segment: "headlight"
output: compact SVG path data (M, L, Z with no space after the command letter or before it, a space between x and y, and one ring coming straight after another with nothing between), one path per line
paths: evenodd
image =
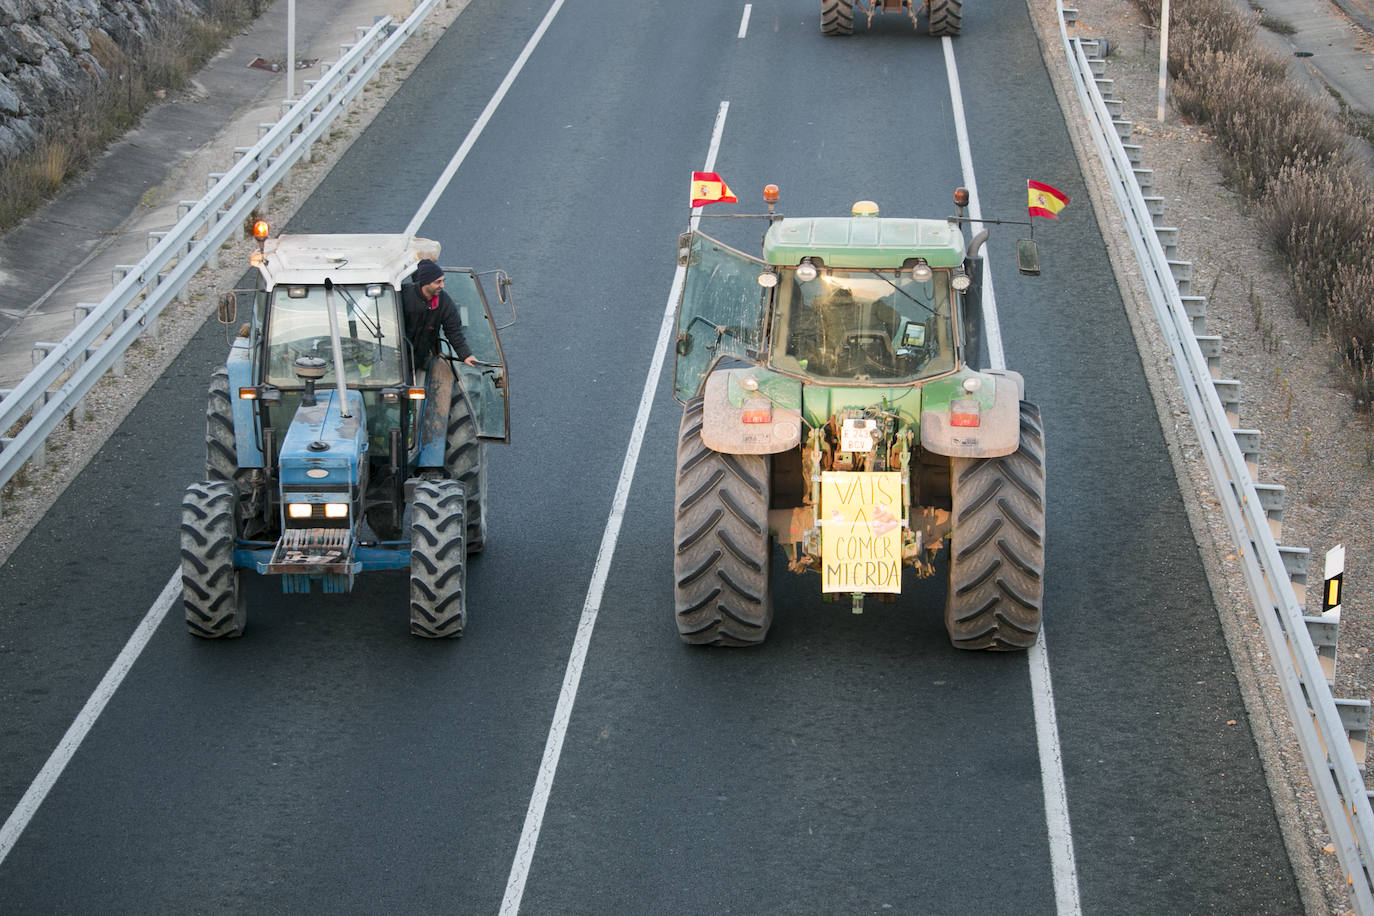
M311 517L312 513L312 505L309 503L288 503L287 512L289 517L295 519L307 519Z
M324 506L326 517L332 519L346 518L348 514L348 505L343 503L329 503Z

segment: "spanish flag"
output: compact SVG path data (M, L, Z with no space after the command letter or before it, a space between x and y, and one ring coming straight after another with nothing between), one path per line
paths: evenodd
M737 198L716 172L693 172L691 187L691 206L696 207L718 202L737 202Z
M1031 217L1039 216L1056 220L1058 212L1068 205L1069 199L1064 193L1047 184L1033 180L1028 180L1028 210Z

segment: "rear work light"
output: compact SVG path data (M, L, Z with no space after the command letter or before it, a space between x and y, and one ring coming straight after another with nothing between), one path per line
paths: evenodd
M951 402L951 427L978 427L980 423L980 410L977 400L956 400Z

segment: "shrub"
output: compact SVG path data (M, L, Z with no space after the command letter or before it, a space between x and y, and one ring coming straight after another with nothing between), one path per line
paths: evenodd
M1328 331L1347 370L1346 381L1362 409L1368 409L1374 389L1374 193L1363 169L1351 158L1341 123L1289 80L1286 61L1260 49L1253 41L1258 15L1237 10L1226 0L1192 0L1174 6L1169 53L1175 107L1183 116L1210 127L1224 149L1226 177L1246 199L1256 202L1265 231L1287 262L1294 289L1294 309L1301 318ZM1160 0L1133 0L1139 9L1157 22Z

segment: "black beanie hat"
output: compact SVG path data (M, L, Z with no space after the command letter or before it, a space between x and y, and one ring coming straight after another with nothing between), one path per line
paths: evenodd
M443 276L443 270L431 259L420 259L413 275L414 282L419 286L424 286Z

